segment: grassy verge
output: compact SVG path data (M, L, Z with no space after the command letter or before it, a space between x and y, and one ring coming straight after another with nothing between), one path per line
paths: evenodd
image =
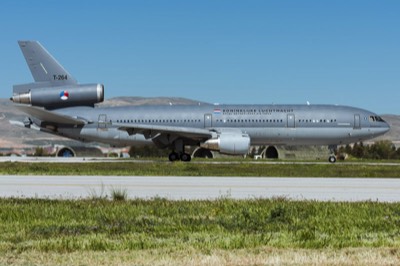
M250 249L264 247L304 249L367 247L400 247L400 203L357 202L353 203L303 201L294 201L283 199L265 199L243 200L221 199L214 201L171 201L163 199L119 201L95 200L64 201L32 199L0 199L0 252L22 252L31 250L49 252L146 250L161 249L186 250L190 248L207 253L216 250Z
M105 162L99 163L32 163L10 162L0 163L0 174L5 174L18 175L22 174L39 175L86 175L148 175L163 176L167 175L194 176L246 176L265 177L269 176L304 177L400 177L400 165L390 165L346 164L287 164L283 165L277 164L255 164L246 162L229 164L230 163L218 164L189 163L175 162L177 163L162 162L136 162L123 161L115 163L109 163Z
M302 249L287 249L260 248L256 249L230 250L214 250L209 253L204 253L198 250L189 249L184 251L161 250L120 251L102 252L88 251L65 253L30 251L20 253L10 252L0 256L0 265L65 265L72 266L95 265L114 266L149 265L153 266L160 265L172 265L176 266L199 265L227 265L231 266L256 265L319 265L323 266L328 265L398 265L400 254L400 250L392 248L349 248L337 250L327 249L318 250Z
M282 264L311 264L328 265L340 261L348 265L369 265L380 264L395 265L400 256L400 203L357 202L353 203L334 202L298 201L287 200L283 198L243 200L221 199L213 201L173 201L158 198L150 200L111 201L100 199L69 201L34 199L0 199L0 264L39 265L174 265L241 265Z

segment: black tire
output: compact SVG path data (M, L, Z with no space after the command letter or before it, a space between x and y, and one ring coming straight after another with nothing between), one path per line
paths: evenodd
M175 161L179 159L179 155L177 153L173 152L171 153L170 153L168 157L171 162Z
M336 156L330 156L328 160L329 160L330 163L335 163L337 159L336 160Z
M181 156L181 160L185 162L190 162L191 160L191 156L189 154L185 153L184 152Z

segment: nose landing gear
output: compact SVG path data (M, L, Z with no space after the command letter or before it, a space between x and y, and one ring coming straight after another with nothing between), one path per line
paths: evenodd
M335 163L337 159L335 155L337 151L337 145L331 145L329 146L328 147L329 151L330 149L331 154L328 159L329 162L331 163Z
M335 163L337 159L336 160L336 156L332 155L330 157L329 155L328 161L331 163Z

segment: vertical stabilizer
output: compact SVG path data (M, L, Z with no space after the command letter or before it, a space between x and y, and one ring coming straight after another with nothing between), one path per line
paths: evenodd
M73 84L77 84L77 82L71 74L63 68L63 66L57 62L57 61L39 42L35 41L18 41L18 42L35 82L48 82L54 86L59 86Z

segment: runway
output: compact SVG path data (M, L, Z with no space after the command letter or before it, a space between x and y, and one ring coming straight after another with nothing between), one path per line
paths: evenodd
M400 179L379 178L375 179L357 178L282 178L266 177L262 178L250 177L197 177L155 176L30 176L26 175L18 176L2 175L0 179L0 197L6 197L68 199L88 198L94 196L111 196L111 190L125 189L129 198L142 198L147 199L159 197L177 200L190 200L213 199L224 197L239 199L283 197L299 200L340 201L360 201L369 200L383 202L393 202L400 201Z
M170 163L167 158L155 160L143 159L126 159L107 157L26 157L4 156L0 156L0 163L12 162L25 163L124 163L128 162L133 163L141 163L145 164L150 163L163 163L167 164ZM251 164L255 164L288 165L332 165L332 163L325 161L291 161L269 160L250 160L244 161L239 159L239 160L222 161L214 160L192 160L189 164L208 164L212 165L223 164L240 164L244 163ZM334 164L343 165L348 165L389 166L399 166L400 162L350 162L344 161L342 162L337 162Z

